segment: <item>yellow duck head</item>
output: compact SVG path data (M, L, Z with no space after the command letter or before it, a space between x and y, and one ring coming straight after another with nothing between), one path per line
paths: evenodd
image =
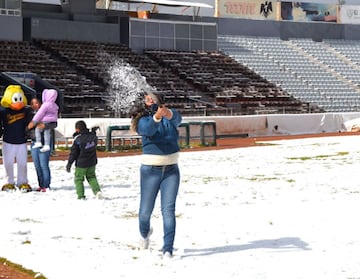
M9 85L5 90L4 94L1 100L1 105L5 108L9 108L16 111L20 110L26 106L27 104L27 99L20 85Z

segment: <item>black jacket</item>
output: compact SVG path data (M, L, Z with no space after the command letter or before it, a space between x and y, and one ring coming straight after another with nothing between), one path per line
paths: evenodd
M95 132L87 130L82 130L76 135L75 135L73 144L71 148L68 160L67 168L70 168L75 160L75 167L85 168L97 165L97 157L96 150L98 139Z
M27 137L26 128L32 117L30 107L25 107L18 111L13 110L9 108L5 108L1 107L0 110L0 135L3 135L3 141L8 143L15 144L22 144L27 142Z

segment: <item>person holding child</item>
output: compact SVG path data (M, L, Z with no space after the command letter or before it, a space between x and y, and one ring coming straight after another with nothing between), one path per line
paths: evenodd
M42 105L34 116L32 120L28 125L28 129L35 127L35 132L36 142L32 146L32 148L41 148L40 151L42 152L46 152L50 150L51 138L51 131L57 127L58 114L59 108L56 101L58 94L55 89L44 89L42 93ZM44 132L43 136L44 140L44 146L42 143L42 132ZM47 125L38 125L41 123L45 124Z
M45 192L50 189L51 177L51 173L49 163L51 154L50 150L43 152L40 151L40 148L31 148L31 154L34 165L36 172L38 181L38 185L37 192ZM32 111L33 117L37 113L41 106L41 101L35 97L31 99L30 104ZM31 140L31 147L36 143L35 130L33 127L28 133ZM43 129L48 125L40 122L37 126ZM42 142L44 141L43 132L42 134Z

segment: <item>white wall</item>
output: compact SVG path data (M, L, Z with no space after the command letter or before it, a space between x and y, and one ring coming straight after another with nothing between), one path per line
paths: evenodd
M184 117L182 122L205 120L212 120L216 122L217 134L221 136L228 135L248 134L249 137L282 134L296 135L297 134L309 134L344 131L352 129L347 123L353 125L357 124L360 125L360 112L358 113L335 113L313 114L296 114L262 115L211 117ZM98 135L105 137L108 127L114 125L130 125L130 119L126 118L89 118L85 119L70 118L59 119L55 137L60 138L66 137L70 138L74 132L75 121L84 120L87 124L88 128L95 126L99 126ZM199 136L199 127L191 127L190 136ZM113 135L129 134L132 131L114 131ZM274 125L278 125L278 131L274 130ZM180 133L185 133L181 129Z

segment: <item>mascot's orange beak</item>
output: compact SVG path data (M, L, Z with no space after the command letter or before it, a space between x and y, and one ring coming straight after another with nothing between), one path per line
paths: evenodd
M10 104L10 108L13 110L18 111L25 107L25 104L22 102L18 102L16 103L12 103Z

